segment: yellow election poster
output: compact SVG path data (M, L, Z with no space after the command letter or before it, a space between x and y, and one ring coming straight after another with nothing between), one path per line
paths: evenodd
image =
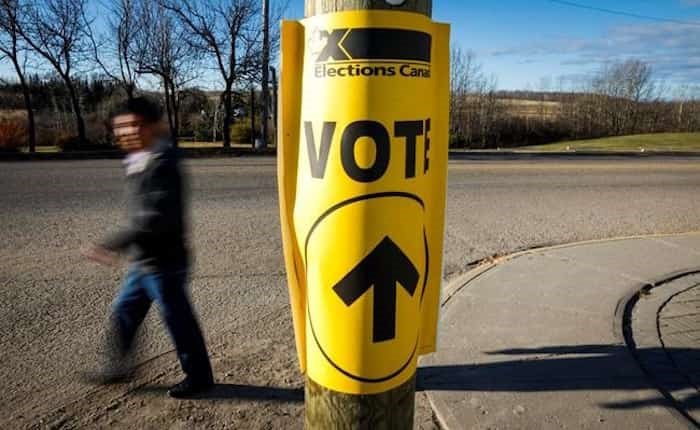
M449 27L418 14L392 11L354 11L320 15L297 22L283 22L280 143L278 165L282 234L300 364L314 382L336 391L353 394L372 394L387 391L406 382L415 373L418 356L435 350L442 270L442 256L448 145L449 69Z

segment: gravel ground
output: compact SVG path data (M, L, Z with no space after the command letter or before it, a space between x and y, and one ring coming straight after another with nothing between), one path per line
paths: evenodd
M98 388L81 382L80 372L94 368L109 306L124 270L102 268L84 262L76 252L81 245L101 237L122 220L122 169L118 161L0 163L0 363L0 377L4 382L0 397L0 428L50 427L197 428L302 428L303 418L303 380L297 369L281 251L274 158L188 160L192 189L192 234L196 255L191 294L210 347L219 386L209 399L177 402L164 396L165 388L179 378L177 361L155 311L149 316L143 338L140 376L132 384ZM607 237L700 230L700 160L600 160L459 161L451 163L445 248L445 278L452 279L478 260L531 247ZM417 426L426 429L435 427L423 395L417 395Z

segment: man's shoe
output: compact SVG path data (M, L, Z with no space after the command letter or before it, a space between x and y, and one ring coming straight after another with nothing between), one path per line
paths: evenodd
M175 385L168 390L168 396L175 398L190 398L207 391L214 385L212 380L197 380L187 377L182 381Z

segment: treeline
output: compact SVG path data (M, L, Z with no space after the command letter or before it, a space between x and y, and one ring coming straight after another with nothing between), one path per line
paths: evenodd
M451 143L452 147L491 148L541 144L571 139L582 139L645 133L674 132L700 132L700 101L697 97L697 90L690 88L680 91L672 98L668 97L668 90L654 77L651 65L637 60L628 60L605 65L592 77L577 83L577 89L568 91L497 91L495 79L485 76L473 53L455 49L452 58Z
M280 3L273 0L271 10L258 0L108 0L95 3L88 0L0 0L0 60L12 66L16 76L2 87L1 109L23 109L26 117L26 140L32 151L40 139L47 139L66 146L79 147L106 142L104 122L112 105L119 99L149 93L162 99L171 133L175 137L185 135L207 138L206 129L222 138L224 146L230 146L235 123L243 122L239 115L258 97L268 111L272 111L269 93L274 88L275 72L269 68L269 57L277 51L279 37L277 25L266 30L264 16L270 16L272 22L278 21L282 12ZM0 147L3 142L3 130L16 131L8 122L18 123L10 118L0 123ZM217 90L214 94L198 89L204 80ZM59 131L47 135L43 131L61 126ZM259 121L260 128L269 121L267 116Z
M87 143L80 146L75 134L69 94L59 77L31 75L26 82L33 104L38 146L57 146L63 149L92 149L110 145L112 140L108 122L112 111L128 96L123 88L112 80L98 75L85 79L75 79L75 90L79 94L86 127L85 131ZM188 87L179 92L180 105L178 112L178 136L195 141L223 141L223 112L219 93L201 90L195 87ZM17 82L0 83L0 106L5 112L5 118L0 120L0 147L27 146L26 114L21 87ZM233 91L234 108L232 117L233 123L229 132L234 141L252 144L253 138L252 129L259 130L259 124L254 124L255 116L260 114L260 91ZM139 93L155 98L163 98L163 93L140 91ZM4 146L2 141L9 141Z
M41 146L57 145L66 149L72 149L79 145L76 138L70 95L59 77L31 75L26 77L24 88L18 82L11 82L0 85L0 105L5 112L5 116L0 123L0 146L7 148L28 145L30 131L25 124L27 115L23 91L26 90L32 102L32 115L34 124L35 144ZM97 78L87 79L77 78L74 82L74 90L79 94L82 112L85 122L85 139L93 145L108 145L109 141L107 122L109 113L117 102L123 98L120 88L111 81Z

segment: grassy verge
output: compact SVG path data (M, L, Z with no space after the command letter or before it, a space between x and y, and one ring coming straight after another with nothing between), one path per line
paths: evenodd
M609 151L634 152L675 151L692 152L696 151L700 152L700 133L661 133L657 134L634 135L588 140L568 141L551 144L534 146L523 147L518 149L529 151L556 152L579 151Z

